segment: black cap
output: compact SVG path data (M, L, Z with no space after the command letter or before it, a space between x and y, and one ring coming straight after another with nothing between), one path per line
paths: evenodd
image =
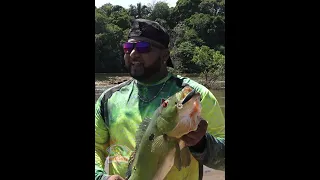
M169 39L170 41L169 35L166 29L164 28L157 22L145 19L134 19L132 22L130 32L129 30L128 38L137 37L143 37L154 40L154 41L158 42L164 46L166 48L168 48L169 44ZM169 55L169 58L167 62L167 66L174 67L171 59Z

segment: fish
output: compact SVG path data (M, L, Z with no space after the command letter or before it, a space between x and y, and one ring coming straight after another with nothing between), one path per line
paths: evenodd
M163 103L156 109L151 118L147 117L140 123L136 136L136 146L128 161L128 167L125 179L128 180L163 180L167 175L173 166L174 166L180 171L182 167L186 167L190 165L191 161L191 154L189 149L181 138L183 135L196 130L201 120L200 116L201 112L201 94L189 86L185 86L184 88L163 101Z

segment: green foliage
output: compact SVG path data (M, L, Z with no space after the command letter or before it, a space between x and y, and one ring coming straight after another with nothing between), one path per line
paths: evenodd
M216 47L222 44L224 44L224 21L219 17L212 16L208 14L198 13L196 13L189 18L185 20L186 25L190 28L195 30L201 39L205 41L206 46L217 48ZM223 34L221 32L222 30Z
M201 2L201 0L178 0L175 7L173 8L172 17L174 21L178 23L182 21L187 18L188 18L194 14L194 13L199 12L199 8L198 6Z
M182 43L182 42L189 41L198 46L202 45L204 42L200 37L199 39L198 34L194 29L187 27L184 23L180 23L174 28L171 38L172 36L171 40L174 46L176 46Z
M124 40L123 30L119 27L116 25L112 24L108 24L105 28L105 33L100 34L96 34L95 38L96 50L96 72L117 72L120 68L121 70L121 56L119 56L121 53L121 47L119 43L120 43L123 38Z
M157 18L165 20L169 18L170 13L170 9L167 3L163 2L157 2L153 8L153 9L150 15L150 19L152 20L156 20Z
M195 50L192 60L200 69L201 70L201 74L204 78L205 80L205 84L207 84L214 83L219 77L223 77L225 72L225 57L220 51L216 51L207 46L202 46L200 47L196 47Z
M193 57L194 53L194 51L196 47L193 43L189 41L185 41L178 45L173 49L171 53L171 57L173 60L173 62L174 66L182 72L188 73L192 73L199 72L199 68L198 67L195 63L191 61Z
M108 3L99 8L95 8L95 52L96 72L123 72L122 68L123 54L121 44L126 41L130 25L131 20L137 18L144 18L154 20L167 29L171 38L169 48L175 69L169 68L169 71L180 73L202 73L203 77L209 83L224 76L225 32L225 0L178 0L175 7L169 7L166 2L158 2L152 5L143 5L139 3L132 5L127 9L120 6Z
M148 18L150 15L151 11L151 7L149 7L145 5L142 6L141 3L137 3L137 5L132 5L132 4L130 5L128 10L128 14L134 18L143 18L148 19Z
M130 27L130 19L131 19L127 11L128 10L126 10L120 6L115 6L118 8L113 8L113 11L111 15L110 14L111 24L114 24L118 26L122 29L126 29Z
M215 16L220 15L224 16L224 11L225 1L223 0L202 0L200 4L199 5L199 9L201 13L213 15Z

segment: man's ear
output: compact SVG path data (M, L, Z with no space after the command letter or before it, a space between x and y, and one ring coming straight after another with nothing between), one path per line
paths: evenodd
M170 53L168 49L164 49L163 51L162 49L161 59L166 65L166 62L169 58Z

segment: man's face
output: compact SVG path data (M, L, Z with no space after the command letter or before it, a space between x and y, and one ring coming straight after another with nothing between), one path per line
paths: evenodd
M146 38L140 37L136 37L138 38L132 38L127 41L127 42L132 43L139 43L134 45L133 47L131 43L127 46L131 48L126 52L125 53L124 58L125 62L125 66L129 72L132 77L138 80L145 80L149 78L154 74L160 71L164 63L161 57L162 53L163 47L162 45L156 42Z

